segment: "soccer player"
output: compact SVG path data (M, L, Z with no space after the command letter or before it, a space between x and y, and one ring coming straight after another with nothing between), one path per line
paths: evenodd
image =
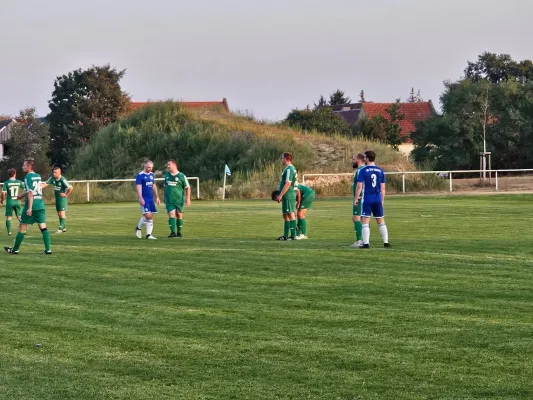
M356 241L350 246L359 248L363 246L362 233L363 224L361 220L362 204L360 201L355 206L355 197L358 180L358 176L360 172L365 166L365 155L360 153L352 156L352 167L356 170L354 174L352 188L353 202L353 206L352 219L354 224L354 228L356 235Z
M168 169L164 177L164 198L167 212L169 216L169 225L171 233L170 232L169 238L181 238L182 236L183 219L184 205L190 206L191 202L190 196L191 190L187 178L183 173L179 172L176 160L169 160L167 165Z
M25 195L20 195L16 198L21 199L25 197L25 203L23 208L18 232L16 236L14 246L12 247L4 247L4 251L15 255L19 253L20 246L23 241L27 226L37 223L42 233L45 249L43 254L48 255L52 254L50 242L50 235L46 225L46 213L45 206L42 194L42 183L41 176L34 172L35 161L32 159L25 159L23 166L23 170L26 174L24 179Z
M388 232L384 217L385 177L383 170L375 165L376 154L372 151L367 151L364 153L365 157L366 166L359 171L354 203L355 207L361 202L362 208L362 221L363 225L362 230L363 244L362 248L366 249L370 248L370 230L369 226L370 218L373 216L378 224L380 233L385 247L391 247L388 240Z
M298 184L296 188L297 202L296 206L297 210L297 227L298 235L296 236L296 240L304 240L308 239L307 234L307 224L306 215L308 210L312 208L312 203L315 198L315 194L314 190L309 187L302 184Z
M296 193L295 188L297 185L297 172L292 163L293 158L291 153L285 152L282 156L282 161L285 167L282 173L279 189L280 192L276 199L278 203L282 203L282 213L284 221L284 234L277 239L281 241L294 240L296 239L296 225L297 227L295 212L296 214Z
M16 169L8 169L8 175L9 179L3 184L1 196L0 200L0 204L3 204L4 200L6 203L6 208L5 212L6 220L6 227L8 235L11 235L11 221L14 212L16 218L20 223L21 209L21 203L18 198L18 194L20 189L24 189L24 185L22 181L16 179Z
M138 200L141 207L142 215L136 228L136 235L139 239L142 238L142 227L146 225L146 239L153 240L157 239L152 235L153 229L153 217L157 212L156 205L160 205L160 201L153 172L153 162L149 160L146 160L143 165L143 171L137 174L136 179L136 189L138 196Z
M41 185L43 189L49 185L53 185L55 192L55 201L56 209L59 219L59 227L56 233L61 233L66 232L66 214L68 202L68 196L72 193L73 189L72 187L64 176L62 176L62 171L60 167L55 167L52 172L53 172L52 176L48 180Z

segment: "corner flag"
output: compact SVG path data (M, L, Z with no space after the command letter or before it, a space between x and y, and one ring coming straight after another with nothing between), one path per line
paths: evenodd
M231 176L231 172L228 166L229 165L225 165L225 167L224 171L226 175Z

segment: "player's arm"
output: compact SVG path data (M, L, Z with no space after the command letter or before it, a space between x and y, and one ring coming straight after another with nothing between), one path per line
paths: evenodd
M7 196L7 192L3 190L2 191L0 197L0 204L4 204L3 203Z
M156 204L159 205L160 203L159 195L158 193L157 186L155 180L154 181L152 188L154 195L155 200L156 198Z
M283 197L287 192L289 189L291 185L292 178L292 174L291 171L288 171L285 184L284 184L283 188L278 197L278 202L280 202Z
M186 177L184 177L185 184L186 198L186 205L189 206L191 205L191 190L190 186Z
M30 216L32 215L32 209L34 197L33 191L29 190L27 193L26 207L27 209L27 215Z
M142 186L141 184L137 184L136 187L137 194L138 196L138 200L141 206L145 206L145 202L142 195Z
M52 178L51 176L47 181L43 182L41 182L41 189L43 189L50 185Z
M301 193L298 187L295 187L295 188L297 199L296 209L300 209L299 208L301 201Z
M386 191L386 186L385 182L382 182L381 185L381 192L382 200L382 204L384 204L385 197Z
M64 192L65 196L63 197L69 197L73 190L72 184L71 186L70 184L67 180L63 178L64 183L67 189L65 193Z
M360 198L362 191L363 187L363 183L362 182L358 182L356 187L356 191L355 196L354 205L358 206L358 201Z

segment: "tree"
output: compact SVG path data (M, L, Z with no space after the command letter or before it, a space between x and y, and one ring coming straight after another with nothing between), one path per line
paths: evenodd
M26 158L31 158L35 159L37 173L44 173L48 171L50 166L50 160L48 156L50 140L50 138L47 124L42 124L37 116L34 108L28 108L19 112L10 131L10 137L4 145L6 150L5 156L0 163L2 180L6 179L5 172L8 168L15 168L21 176L23 174L22 165Z
M411 91L407 100L407 102L412 103L413 103L417 102L417 98L415 94L415 91L414 86L411 90Z
M292 110L284 121L288 126L300 129L307 132L314 131L330 134L335 134L350 135L350 127L343 118L326 107L327 108L316 108L312 110Z
M318 101L318 103L314 103L314 108L318 108L327 106L328 104L327 100L326 99L323 95L321 95Z
M79 69L62 76L57 77L54 83L54 89L49 105L51 111L47 117L50 127L51 145L50 154L53 161L64 165L72 164L74 151L91 138L93 134L106 125L115 121L129 109L129 96L121 89L119 81L125 76L125 70L119 71L107 65L104 66L94 66L85 70Z
M339 89L330 95L329 101L329 105L333 106L336 105L345 105L350 103L351 99L345 95L345 92Z
M360 98L359 102L362 103L366 103L365 94L364 90L361 90L360 93Z
M402 142L402 133L401 129L400 122L405 119L405 115L400 111L401 106L399 98L397 101L389 106L386 110L388 115L386 131L386 143L390 145L397 150Z
M510 80L516 80L521 82L533 80L533 62L530 60L525 60L518 62L512 59L509 54L498 54L486 52L478 56L478 60L475 62L468 61L467 66L464 72L465 78L477 83L483 79L495 84Z
M421 92L422 91L418 90L416 98L416 102L420 102L419 103L424 101L421 96Z
M379 115L369 118L363 118L353 127L352 131L354 136L362 136L365 138L372 140L377 140L387 144L397 150L403 141L402 133L401 129L400 122L405 119L405 115L401 113L400 109L401 107L399 100L398 100L386 109L387 116Z

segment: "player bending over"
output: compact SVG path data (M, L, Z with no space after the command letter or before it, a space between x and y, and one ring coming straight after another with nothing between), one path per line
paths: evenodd
M276 199L277 203L282 203L282 213L284 221L284 234L277 239L281 241L294 240L296 239L296 225L297 227L295 212L296 214L296 193L295 188L297 185L297 172L295 168L292 164L292 154L287 152L282 154L282 161L285 166L285 168L282 173L279 189L279 194Z
M361 202L362 208L362 218L363 228L362 226L363 248L365 249L369 248L370 232L369 223L372 216L375 218L379 226L379 230L385 247L391 247L388 240L388 232L384 217L385 177L383 170L375 165L376 154L372 151L367 151L364 153L365 157L366 166L359 171L354 203L355 207Z
M143 165L143 171L137 174L136 179L136 189L140 206L141 206L142 216L136 228L136 235L139 239L142 238L142 227L146 225L146 239L153 240L157 239L152 235L153 229L153 217L157 212L156 205L160 205L160 201L153 172L153 162L149 160L146 160Z
M14 212L16 218L20 223L21 209L21 203L18 198L19 190L24 189L24 185L22 181L16 179L16 169L8 169L8 175L9 179L3 184L1 196L0 200L0 204L3 204L6 200L6 208L5 212L6 220L6 227L8 235L11 235L11 221Z
M168 169L164 178L164 197L166 208L169 218L170 233L169 238L182 237L183 217L184 205L190 206L191 202L190 196L191 190L187 178L183 173L179 172L176 160L169 160L167 165Z
M356 235L356 241L350 246L359 248L363 247L362 232L363 225L361 219L362 205L361 201L358 201L356 206L355 198L358 180L358 176L360 171L364 168L365 164L365 155L360 153L352 156L352 167L356 170L354 174L352 188L353 202L353 206L352 219L354 224L354 228Z
M59 219L59 227L56 233L61 233L66 232L66 214L68 202L68 197L72 192L73 188L62 174L62 171L60 167L55 167L53 170L53 175L44 183L41 184L43 189L49 185L53 185L55 190L55 201L56 209Z
M307 234L307 225L306 214L308 210L312 208L312 203L315 197L315 192L309 187L299 184L295 189L297 198L296 199L297 219L297 227L295 240L304 240L308 239ZM277 201L280 191L276 190L272 192L271 197L273 201Z
M21 220L15 242L13 247L4 247L5 251L11 254L18 254L20 246L23 241L27 226L37 223L42 233L45 249L43 254L48 255L52 254L50 242L50 235L46 225L46 212L42 192L42 183L41 176L33 171L35 162L32 158L24 161L23 170L26 174L24 179L24 183L26 194L17 196L19 200L25 197L25 204L22 211Z

